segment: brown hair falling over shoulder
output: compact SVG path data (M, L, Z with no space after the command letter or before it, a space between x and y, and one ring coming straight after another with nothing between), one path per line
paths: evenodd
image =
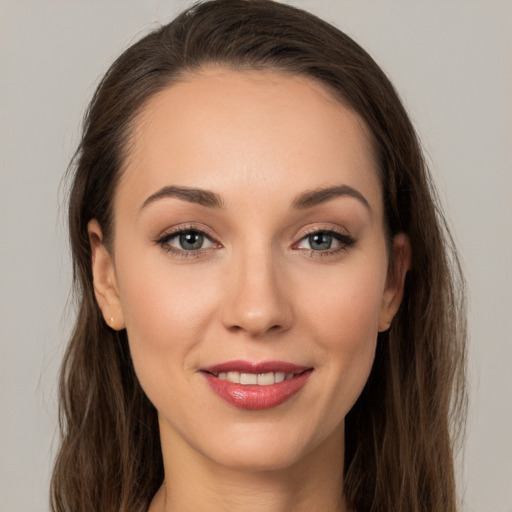
M333 92L339 100L359 114L369 128L379 162L389 238L402 231L408 235L412 249L412 269L407 276L403 302L388 332L380 333L375 363L364 391L346 418L346 446L344 495L352 508L360 512L453 512L457 509L452 449L463 427L466 397L464 383L465 345L464 284L456 251L444 219L414 129L391 83L370 56L345 34L320 19L297 8L266 0L215 0L198 4L128 48L114 63L97 88L85 117L82 139L69 168L69 226L72 252L77 319L65 356L60 379L60 425L62 437L51 484L52 512L146 511L164 476L156 410L146 397L137 380L131 359L125 331L115 332L106 325L94 297L87 223L95 217L102 227L107 247L112 238L112 201L130 142L131 128L143 105L155 94L180 79L183 74L210 64L222 64L234 69L270 69L313 78Z

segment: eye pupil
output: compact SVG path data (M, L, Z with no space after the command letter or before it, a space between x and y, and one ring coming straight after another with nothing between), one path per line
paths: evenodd
M179 238L179 242L181 247L186 250L196 250L201 248L203 244L204 238L202 234L195 232L189 232L180 234Z
M331 248L332 242L332 236L327 233L316 233L308 236L310 247L314 250L326 250Z

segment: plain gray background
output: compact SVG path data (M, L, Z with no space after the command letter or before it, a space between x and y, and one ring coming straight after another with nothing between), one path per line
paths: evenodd
M64 206L59 212L59 183L78 139L81 116L97 82L114 58L129 44L191 3L183 0L0 0L0 445L0 512L48 512L48 483L56 442L56 384L58 368L72 319L64 311L70 283L70 264L67 251ZM464 512L512 512L512 227L512 1L502 0L290 0L294 4L312 11L346 31L368 50L389 75L402 96L420 134L463 259L469 287L471 337L469 367L471 403L465 457L458 466Z

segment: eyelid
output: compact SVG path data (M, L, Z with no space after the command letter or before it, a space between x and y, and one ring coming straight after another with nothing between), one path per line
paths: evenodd
M159 233L155 238L157 242L165 238L170 237L174 235L178 235L182 233L191 231L199 233L203 235L212 241L220 245L216 237L207 227L190 223L182 224L168 228Z
M317 224L305 228L304 230L301 230L292 238L299 241L311 235L318 233L333 233L342 237L352 238L347 229L337 226L326 224Z

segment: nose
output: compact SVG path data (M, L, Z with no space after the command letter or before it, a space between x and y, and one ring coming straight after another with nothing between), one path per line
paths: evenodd
M222 314L222 322L227 330L243 332L252 338L260 338L264 336L288 330L291 326L293 321L293 311L289 284L283 271L270 254L254 254L250 255L239 255L231 265L229 271L225 273L226 291Z

